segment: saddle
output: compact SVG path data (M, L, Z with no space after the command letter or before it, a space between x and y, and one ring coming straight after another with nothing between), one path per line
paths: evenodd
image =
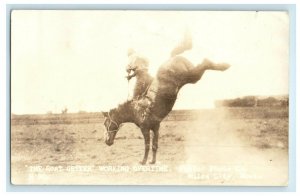
M144 111L142 115L144 121L147 116L151 115L156 119L158 120L159 118L155 116L151 113L151 107L152 109L154 102L155 104L155 99L157 94L158 88L158 81L157 79L153 79L151 83L149 83L149 84L141 96L137 97L137 103L138 107L141 107L143 111Z

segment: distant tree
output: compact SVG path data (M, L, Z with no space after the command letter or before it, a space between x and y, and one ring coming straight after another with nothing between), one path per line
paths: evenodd
M268 107L274 106L278 105L279 102L280 101L273 97L269 97L264 99L259 100L258 104L259 106Z
M62 114L66 114L68 110L69 109L65 108L62 110Z
M246 97L232 99L224 100L219 100L215 101L215 106L218 107L286 107L289 105L289 101L288 97L280 98L278 98L270 96L266 98L261 98L254 96L244 96Z
M256 96L247 96L243 98L243 102L242 106L245 107L255 107L253 106L257 105L257 101L255 97Z

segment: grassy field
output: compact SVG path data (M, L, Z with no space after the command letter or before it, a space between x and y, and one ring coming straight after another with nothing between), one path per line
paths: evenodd
M157 161L155 166L148 165L142 167L138 164L144 153L144 141L140 131L134 124L125 124L118 133L114 145L109 147L104 144L103 134L104 130L103 119L100 113L63 114L39 115L13 115L11 123L11 166L12 183L17 184L161 184L220 185L286 185L288 181L288 108L220 108L213 109L190 111L174 111L161 123Z

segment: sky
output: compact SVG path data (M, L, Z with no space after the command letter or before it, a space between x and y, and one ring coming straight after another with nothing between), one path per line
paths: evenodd
M180 90L174 109L189 109L212 108L215 100L233 98L250 95L275 95L288 94L289 42L289 18L287 12L264 12L246 11L242 12L234 11L221 12L207 11L96 11L20 10L16 10L12 12L11 29L11 108L13 114L27 114L52 112L59 113L65 108L70 112L86 111L91 112L105 111L125 101L132 93L135 80L127 82L125 68L128 61L127 52L128 48L133 48L139 53L147 57L150 63L150 74L154 76L159 66L168 60L171 51L182 38L187 28L191 33L193 40L193 49L181 54L196 65L206 58L214 62L226 62L232 66L226 72L206 71L201 80L194 84L188 84Z

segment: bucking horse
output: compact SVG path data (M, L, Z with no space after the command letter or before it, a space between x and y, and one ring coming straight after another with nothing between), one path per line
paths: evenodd
M157 72L157 73L152 82L148 87L144 95L137 99L127 101L117 107L112 109L108 112L102 112L105 118L104 125L106 128L106 134L105 143L110 147L114 142L114 140L123 123L133 123L140 128L144 138L145 148L143 159L139 162L144 165L147 161L150 148L150 131L153 131L152 148L153 155L150 164L155 164L156 160L156 155L158 148L158 143L160 123L167 116L174 106L179 91L185 84L194 84L199 81L206 70L224 71L230 67L230 64L222 63L217 64L205 58L200 64L194 65L184 57L179 55L171 56L171 57L164 63L160 67Z

